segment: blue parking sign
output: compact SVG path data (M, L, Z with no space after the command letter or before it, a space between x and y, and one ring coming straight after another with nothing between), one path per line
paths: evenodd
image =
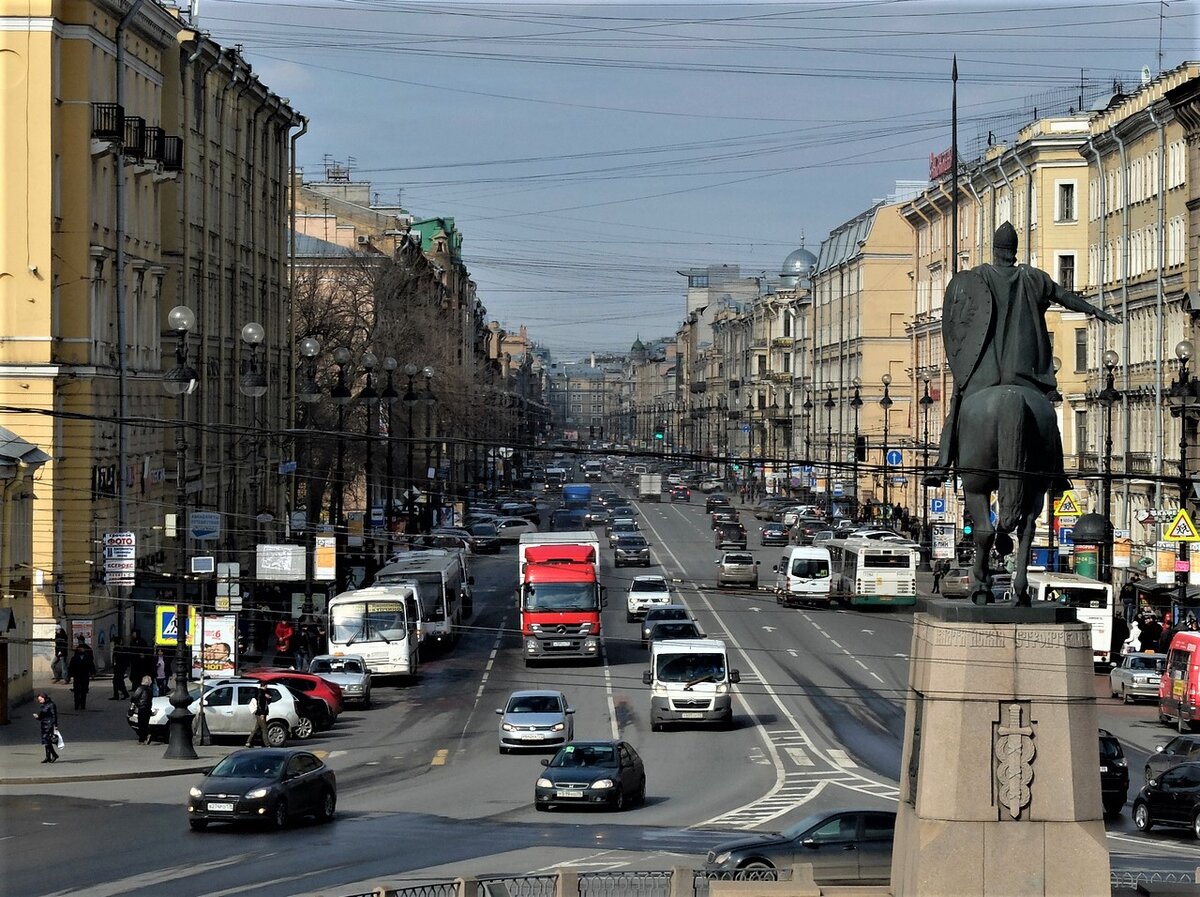
M946 513L946 500L943 498L932 498L930 501L930 512L936 514L942 514Z

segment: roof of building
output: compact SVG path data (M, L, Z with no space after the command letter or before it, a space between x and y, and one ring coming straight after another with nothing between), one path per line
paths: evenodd
M360 254L348 248L332 242L298 232L294 232L296 243L296 256L301 257L317 257L321 258L334 257L350 257Z

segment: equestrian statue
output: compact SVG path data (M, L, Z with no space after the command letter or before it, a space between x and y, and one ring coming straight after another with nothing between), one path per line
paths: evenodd
M996 230L993 241L994 264L982 264L954 275L947 286L943 306L942 331L946 357L956 383L943 429L937 465L924 480L927 485L941 485L954 471L961 478L966 509L973 521L974 558L971 597L976 603L991 602L989 558L993 547L1002 559L1014 551L1013 533L1018 543L1012 590L1017 606L1030 606L1026 569L1044 496L1052 488L1057 495L1071 487L1064 473L1062 443L1053 402L1059 398L1045 313L1052 303L1115 324L1121 320L1059 286L1045 271L1016 262L1018 235L1007 221ZM990 517L991 492L998 492L998 514L994 526Z

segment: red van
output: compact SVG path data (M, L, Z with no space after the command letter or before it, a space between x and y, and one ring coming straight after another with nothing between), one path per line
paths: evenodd
M1165 723L1176 722L1180 732L1190 731L1193 723L1200 722L1200 632L1180 631L1173 635L1168 652L1166 668L1161 680L1159 695L1159 721Z

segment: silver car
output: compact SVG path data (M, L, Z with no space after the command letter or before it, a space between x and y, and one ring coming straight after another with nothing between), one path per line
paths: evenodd
M717 588L724 588L734 585L741 585L756 589L758 585L759 575L758 570L759 562L748 552L726 552L716 563L718 568L717 577Z
M364 707L369 707L371 702L371 680L370 671L364 658L358 655L318 655L310 662L308 672L335 684L342 689L343 698L346 703L357 703Z
M1161 680L1166 664L1166 654L1137 653L1125 654L1118 666L1110 671L1110 690L1113 697L1120 697L1124 703L1131 703L1140 698L1158 700Z
M573 717L575 710L569 706L564 694L556 691L534 690L520 690L512 693L503 708L497 708L496 713L501 717L498 728L499 752L504 755L514 750L556 748L574 739Z

